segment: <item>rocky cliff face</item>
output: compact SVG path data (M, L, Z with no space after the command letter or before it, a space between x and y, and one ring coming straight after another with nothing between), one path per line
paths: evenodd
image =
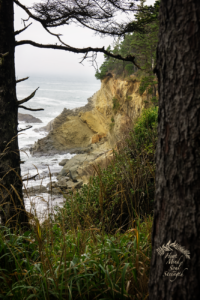
M44 138L39 140L35 144L31 150L33 155L39 155L68 152L75 153L79 153L90 152L95 150L107 150L113 148L118 140L120 140L125 130L140 114L145 105L146 95L140 96L138 92L139 83L134 76L128 81L117 79L112 75L111 75L102 80L101 89L95 93L93 97L88 100L88 105L72 110L64 109L62 113L45 127L42 129L49 131L48 135Z

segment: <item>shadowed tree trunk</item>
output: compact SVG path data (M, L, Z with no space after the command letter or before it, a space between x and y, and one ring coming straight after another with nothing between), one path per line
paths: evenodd
M152 235L152 251L151 268L149 284L149 300L181 300L200 299L200 0L162 0L159 13L160 24L156 71L159 84L159 105L158 138L156 157L156 195L154 213L154 221Z
M0 210L1 224L5 224L8 220L12 227L16 225L16 222L23 223L29 221L24 210L22 196L22 186L20 170L20 159L18 147L17 130L17 117L18 111L16 93L14 58L15 41L14 38L13 13L13 0L0 0ZM16 188L17 194L15 191Z

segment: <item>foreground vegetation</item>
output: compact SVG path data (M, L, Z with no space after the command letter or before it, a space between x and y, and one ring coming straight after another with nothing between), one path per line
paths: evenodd
M40 225L36 215L32 217L30 230L25 232L13 232L8 228L1 226L0 231L0 299L50 299L148 299L148 283L151 252L151 232L153 213L155 164L154 159L156 141L157 113L157 108L151 108L144 111L131 131L118 147L114 154L113 160L104 171L95 166L96 176L92 177L89 184L84 186L77 192L73 192L69 195L65 195L66 201L63 208L57 208L57 213L51 216Z

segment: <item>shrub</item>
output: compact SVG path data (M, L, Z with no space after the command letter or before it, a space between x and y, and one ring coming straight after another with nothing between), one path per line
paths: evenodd
M143 150L140 148L142 148L148 152L146 153L153 153L155 149L155 145L157 137L157 133L158 113L158 107L148 109L144 110L134 127L134 129L131 133L133 139L129 142L133 141L134 140L136 148L139 150Z
M114 96L112 100L113 104L113 109L115 113L120 109L120 105L119 100L115 97Z

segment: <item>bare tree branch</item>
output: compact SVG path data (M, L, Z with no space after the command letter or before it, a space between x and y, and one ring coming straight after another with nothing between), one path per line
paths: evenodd
M16 79L16 83L18 83L26 80L30 78L28 77L24 78L21 79L17 80Z
M30 23L30 24L26 26L22 29L14 32L14 34L15 36L26 30L32 23Z
M18 0L14 0L15 3L20 7L27 13L29 17L26 21L28 21L30 17L35 20L41 23L41 22L40 18L38 18L32 14L28 8L24 5L19 2Z
M36 92L39 88L39 86L31 95L19 101L17 101L18 105L18 106L28 101L34 97Z
M29 17L26 21L31 18L41 23L44 28L51 27L55 27L63 25L68 25L73 22L77 22L83 26L102 34L115 35L119 36L134 30L139 32L143 32L143 26L136 24L134 24L130 30L129 25L129 21L128 23L124 21L120 24L113 21L114 16L117 11L130 12L138 12L138 8L134 3L130 4L129 0L97 0L99 1L93 0L82 1L78 0L67 0L69 1L57 0L48 1L45 3L40 3L34 4L33 8L38 15L34 15L25 5L21 4L18 0L14 0L15 3L25 10ZM98 21L97 25L95 25L95 21Z
M125 57L122 57L122 56L118 54L114 54L110 52L109 52L103 48L94 48L90 47L86 48L76 48L69 46L70 47L59 45L55 45L49 44L45 45L34 42L30 40L24 40L20 41L16 41L15 46L18 46L27 44L31 45L35 47L41 48L52 49L56 49L63 50L76 53L98 52L100 52L106 54L106 55L114 58L119 60L128 61L132 62L137 68L141 69L140 66L137 65L135 61L135 56L129 55Z
M25 24L31 18L40 23L47 32L57 38L62 45L57 44L53 45L52 44L46 45L40 44L30 40L17 41L15 45L17 46L27 44L40 48L58 49L78 53L83 53L85 54L80 64L88 57L88 52L98 53L99 52L103 53L112 58L124 61L131 61L138 69L142 69L135 63L135 56L128 55L127 57L122 57L121 55L112 53L107 51L103 48L94 48L90 47L81 49L66 44L61 38L61 34L54 33L49 30L49 28L64 25L68 25L74 23L80 26L93 30L97 34L114 36L122 36L128 33L136 32L145 33L144 24L141 22L136 22L128 20L119 23L115 21L115 14L120 11L127 14L131 12L134 13L144 10L148 11L148 9L139 7L134 3L138 0L133 0L130 4L130 0L53 0L44 0L39 3L34 4L32 7L28 7L19 2L19 0L14 0L14 2L24 10L28 15L27 20L23 20ZM94 61L95 57L92 53L92 64L94 67Z
M26 110L35 111L41 111L45 109L40 108L42 109L33 109L25 107L26 106L19 105L18 107L22 108Z

